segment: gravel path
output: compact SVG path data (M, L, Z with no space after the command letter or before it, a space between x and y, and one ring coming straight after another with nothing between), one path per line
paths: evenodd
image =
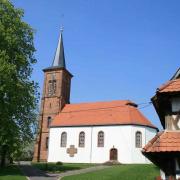
M58 180L59 176L59 174L48 174L38 169L33 167L29 162L20 162L20 165L19 166L21 170L27 178L29 180Z
M111 167L110 166L106 166L102 165L91 167L83 169L77 170L68 171L63 173L57 174L52 174L46 173L32 166L30 162L20 162L19 166L22 172L24 173L28 180L60 180L62 177L69 176L73 175L86 173L95 171L107 168Z

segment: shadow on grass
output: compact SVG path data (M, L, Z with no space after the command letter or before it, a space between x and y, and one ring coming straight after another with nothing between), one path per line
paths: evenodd
M0 169L0 177L3 176L23 176L20 170L19 169L16 165L11 165L1 168Z

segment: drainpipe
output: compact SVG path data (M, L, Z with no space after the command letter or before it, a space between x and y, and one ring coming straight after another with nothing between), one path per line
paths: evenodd
M92 163L92 138L93 130L93 126L91 126L91 138L90 151L90 163Z

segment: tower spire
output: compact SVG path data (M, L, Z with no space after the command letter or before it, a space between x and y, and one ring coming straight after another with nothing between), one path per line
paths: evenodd
M60 34L58 42L58 44L54 58L52 65L53 66L59 67L66 68L65 57L64 53L63 38L62 34L63 32L63 27L61 27Z

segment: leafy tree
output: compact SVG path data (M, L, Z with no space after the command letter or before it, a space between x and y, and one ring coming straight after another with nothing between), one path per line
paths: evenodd
M33 139L34 129L36 122L36 111L38 100L38 94L37 90L38 86L31 78L33 67L32 69L32 65L37 62L34 56L35 49L33 42L33 35L34 31L29 25L22 20L24 14L23 10L15 8L12 3L8 0L0 0L0 150L1 166L3 166L6 158L13 158L18 155L25 146Z

